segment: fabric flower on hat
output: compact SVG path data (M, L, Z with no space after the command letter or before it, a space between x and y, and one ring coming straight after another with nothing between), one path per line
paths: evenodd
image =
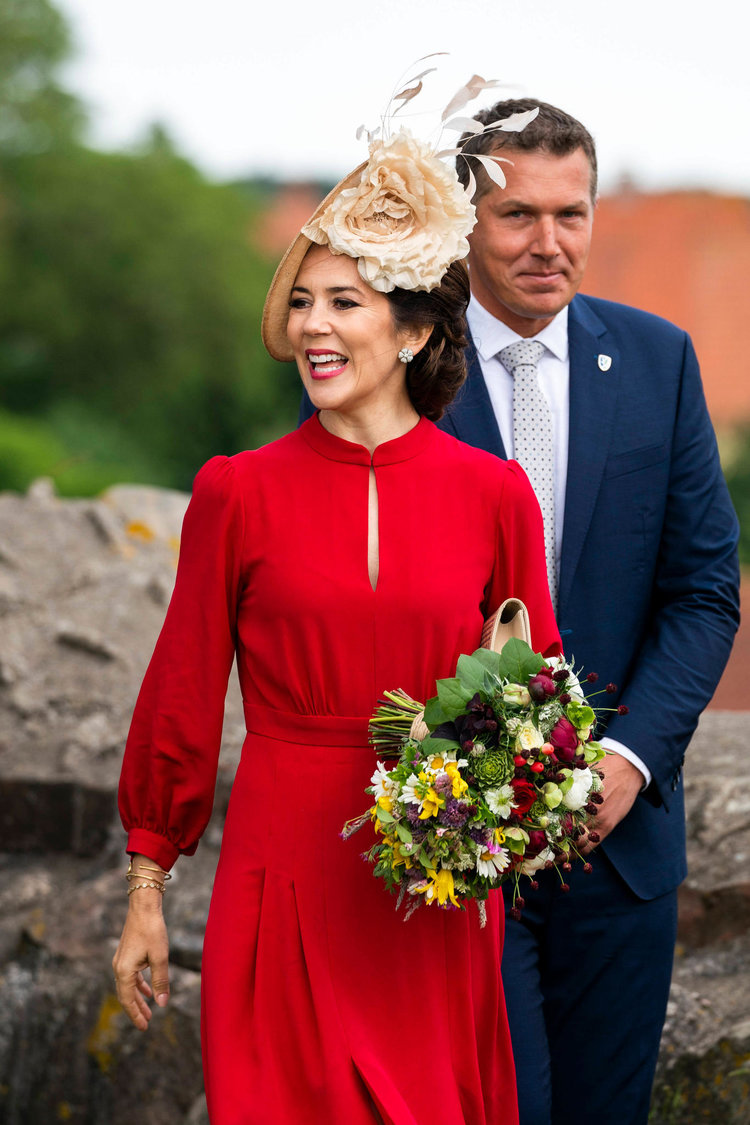
M303 229L303 234L316 243L329 246L330 251L357 258L360 275L375 291L389 292L396 288L429 291L438 286L450 264L468 254L467 236L476 224L475 209L453 170L436 157L430 146L402 130L388 138L375 140L369 146L370 155L358 185L341 191L320 216L313 218Z

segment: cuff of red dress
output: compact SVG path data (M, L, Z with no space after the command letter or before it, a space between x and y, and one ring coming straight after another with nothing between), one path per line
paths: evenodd
M137 828L129 831L126 850L131 854L141 854L148 857L167 871L174 865L180 853L179 849L165 837L146 829Z

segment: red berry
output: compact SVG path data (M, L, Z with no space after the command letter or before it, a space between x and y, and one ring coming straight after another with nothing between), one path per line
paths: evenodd
M539 884L537 880L531 880L530 883L531 888L536 891L539 887Z
M538 761L536 761L530 765L530 770L536 773L540 773L544 772L545 767L543 763Z
M560 888L562 892L568 893L570 889L570 887L567 883L562 883Z
M583 869L584 873L588 874L592 872L593 868L591 864L592 863L586 862L583 867Z
M526 758L519 754L514 757L514 762L515 766L519 767L523 767L525 763Z

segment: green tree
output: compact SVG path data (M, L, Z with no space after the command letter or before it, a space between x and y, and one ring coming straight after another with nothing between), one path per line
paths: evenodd
M78 138L84 121L84 115L77 100L61 88L56 79L57 69L70 53L70 36L64 20L48 0L0 0L0 153L46 152Z
M5 436L18 419L21 478L50 471L64 491L90 491L122 476L185 487L206 457L262 443L294 425L298 395L296 375L269 359L260 343L260 314L273 267L253 249L251 232L260 220L259 198L250 190L213 184L178 154L164 130L156 126L136 152L114 154L91 151L75 139L82 118L74 100L56 85L55 73L70 44L64 23L46 0L0 0L0 347L0 402ZM19 468L12 470L0 459L0 487L19 487ZM51 457L42 453L41 432L49 433Z

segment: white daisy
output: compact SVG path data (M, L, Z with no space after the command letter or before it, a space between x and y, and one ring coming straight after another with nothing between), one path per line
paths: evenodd
M506 848L501 848L496 852L484 851L477 856L476 864L476 868L479 875L484 877L495 878L507 868L509 863L509 854Z

